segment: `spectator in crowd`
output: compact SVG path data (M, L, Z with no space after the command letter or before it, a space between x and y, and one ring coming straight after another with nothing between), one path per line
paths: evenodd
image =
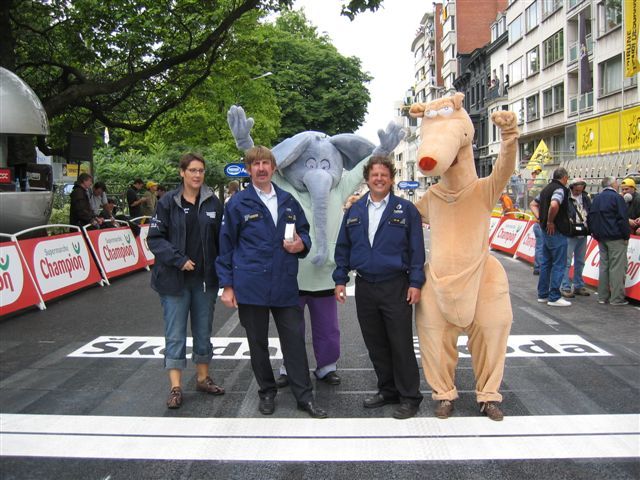
M499 199L502 209L502 215L504 215L517 211L517 209L514 205L514 203L510 195L509 195L505 189L502 193Z
M166 192L167 191L165 186L160 184L161 185L158 185L156 194L159 201L162 197Z
M113 228L117 226L116 220L115 216L117 212L117 208L115 198L109 197L106 203L98 216L103 218L103 223L100 228Z
M621 183L621 192L628 207L628 215L631 234L638 235L640 234L640 194L637 193L637 186L635 181L631 178L625 178Z
M151 222L147 239L148 245L155 257L155 263L152 271L151 286L160 295L163 311L165 338L164 365L168 372L171 388L166 404L169 409L179 408L183 404L182 385L182 372L186 367L186 340L188 321L190 317L193 340L192 360L196 367L196 390L213 395L225 394L224 388L214 383L208 372L213 353L211 337L214 308L218 290L218 281L214 262L218 254L219 236L222 214L222 205L211 188L204 184L205 160L200 154L188 153L181 157L179 165L182 184L163 197Z
M276 168L275 156L267 147L255 146L245 151L245 163L252 185L232 196L225 206L220 239L220 253L216 262L220 283L223 288L221 300L227 307L237 308L241 325L245 328L249 345L252 369L259 387L259 412L266 416L275 412L275 398L278 390L269 356L268 340L269 312L273 316L278 332L289 383L299 409L305 411L313 418L326 418L328 414L314 402L304 337L301 326L304 319L299 303L297 275L299 258L304 258L310 250L309 224L299 203L288 193L270 182Z
M421 216L412 203L394 195L392 190L396 168L388 157L372 156L363 170L369 193L353 204L344 216L336 244L335 256L336 268L333 274L336 300L344 305L350 270L356 270L355 297L358 321L377 377L377 393L364 400L364 408L376 408L389 404L401 403L393 413L395 419L406 419L416 415L423 397L419 389L420 379L413 343L413 306L419 302L425 278L424 268L425 252Z
M143 195L144 202L141 205L141 212L143 216L153 216L155 212L158 200L157 193L158 187L158 183L153 181L148 181L146 184L146 191Z
M92 210L96 216L99 216L104 207L107 203L107 188L104 182L99 181L94 184L92 190L90 190L90 196L89 198Z
M225 200L225 205L231 198L231 197L239 191L239 183L237 180L233 180L228 183L227 188L227 196Z
M102 218L97 216L92 210L90 202L90 191L93 183L93 179L91 175L87 173L81 173L74 184L70 197L70 224L82 227L88 224L95 228L99 228L103 222Z
M531 177L527 182L526 188L528 198L534 198L529 204L529 206L536 219L539 220L537 204L535 198L540 189L540 185L541 181L538 177L542 171L541 167L537 166L531 173ZM533 275L539 275L540 271L540 260L542 256L543 246L543 242L541 230L539 222L534 224L533 231L536 242L535 243L535 249L533 271ZM534 210L534 205L536 209Z
M627 248L630 235L630 227L628 219L627 207L622 196L617 193L619 183L615 177L605 177L602 181L603 190L594 198L588 214L588 223L592 236L598 241L600 258L598 286L598 303L619 306L629 304L625 299L624 287L627 265Z
M570 230L568 211L569 198L570 194L566 186L569 178L567 171L562 167L554 170L552 180L532 202L532 212L540 221L540 229L543 247L540 263L540 273L537 290L538 296L538 302L557 307L569 307L572 303L562 298L560 288L564 273L566 260L568 237Z
M127 202L129 209L129 214L131 218L136 218L142 216L142 207L141 207L145 200L141 197L139 197L140 191L143 187L144 183L140 178L137 178L127 190L126 193Z
M584 268L587 242L587 233L585 230L584 235L578 236L572 236L568 237L566 264L563 278L561 286L561 293L564 298L572 298L576 295L583 296L589 296L590 294L586 288L582 277L582 273ZM582 224L587 225L587 217L591 203L590 197L585 191L586 183L583 179L578 177L569 184L570 194L568 207L569 219L572 224ZM569 276L572 259L574 268L572 281Z

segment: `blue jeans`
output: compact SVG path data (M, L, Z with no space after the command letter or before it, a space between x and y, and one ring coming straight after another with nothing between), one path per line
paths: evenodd
M557 232L553 235L549 235L541 228L543 243L543 252L540 261L540 274L538 284L538 298L544 298L552 302L557 300L561 297L560 288L564 273L567 253L567 237Z
M574 291L585 287L582 274L585 264L585 258L587 242L587 236L583 236L581 237L568 237L566 262L564 274L561 286L561 290L567 291L571 291L572 283L574 288ZM571 280L569 275L572 259L574 260L573 282Z
M535 239L535 243L534 266L534 270L539 271L540 269L540 260L542 256L543 248L543 240L542 235L541 228L539 223L535 223L533 227L533 231Z
M187 328L189 313L191 318L191 329L193 338L192 361L196 364L209 364L213 355L211 337L214 307L217 295L217 289L208 289L205 293L202 279L191 279L186 281L181 295L177 296L169 295L160 295L165 327L165 338L164 365L166 369L186 369L186 348Z

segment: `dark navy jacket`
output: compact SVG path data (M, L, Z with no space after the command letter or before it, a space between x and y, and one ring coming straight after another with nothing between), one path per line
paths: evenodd
M220 285L224 287L229 286L233 288L237 302L241 304L276 307L298 306L298 259L306 257L311 247L308 223L301 206L289 193L272 184L276 192L278 208L278 220L276 226L267 207L260 199L253 184L232 196L225 206L220 238L220 253L216 263ZM296 232L300 236L305 246L304 250L297 254L290 254L282 247L286 223L294 223Z
M182 186L165 194L158 202L156 212L151 221L147 241L149 248L155 256L155 262L152 272L151 285L154 290L161 294L172 295L180 295L184 285L184 272L180 269L189 259L186 255L186 231L185 214L181 204ZM221 203L208 186L202 186L200 192L200 198L198 206L198 217L204 260L204 280L206 284L206 289L218 289L218 280L215 268L215 260L218 254L219 244L219 234L223 208Z
M349 271L354 270L367 281L375 282L390 279L407 273L411 287L421 288L425 281L424 267L425 253L421 216L413 204L391 193L374 238L373 246L370 245L368 237L368 194L351 206L344 216L340 230L335 251L335 261L337 266L333 274L335 285L347 285Z
M592 235L597 241L618 240L622 239L627 240L630 238L630 227L628 221L627 207L622 196L611 188L606 188L596 196L592 202L588 216L588 225Z

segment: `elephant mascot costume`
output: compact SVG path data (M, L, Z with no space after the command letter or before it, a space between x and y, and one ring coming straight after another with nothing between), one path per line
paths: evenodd
M340 350L340 335L332 274L335 268L334 255L335 245L341 223L344 203L363 181L363 168L370 155L388 156L404 137L405 133L398 124L391 122L386 130L379 130L380 145L374 148L374 144L356 134L340 134L332 136L313 131L305 131L283 141L271 149L276 159L277 171L273 178L274 183L294 196L303 208L311 227L312 250L305 259L300 260L298 278L300 292L299 303L302 310L307 306L309 311L316 367L315 378L336 386L341 380L336 371ZM229 126L239 149L245 151L254 146L250 133L254 123L253 118L247 118L242 107L232 106L227 116ZM283 365L277 382L279 387L287 386L286 370Z

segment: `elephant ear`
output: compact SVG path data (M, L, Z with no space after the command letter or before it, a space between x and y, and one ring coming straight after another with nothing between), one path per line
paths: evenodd
M276 165L279 170L281 170L296 161L306 149L311 141L318 135L327 136L318 132L307 131L299 133L283 141L271 149L276 161Z
M344 168L348 170L352 169L362 160L371 154L375 146L373 143L358 135L354 134L339 134L331 137L329 140L341 154L343 159Z

